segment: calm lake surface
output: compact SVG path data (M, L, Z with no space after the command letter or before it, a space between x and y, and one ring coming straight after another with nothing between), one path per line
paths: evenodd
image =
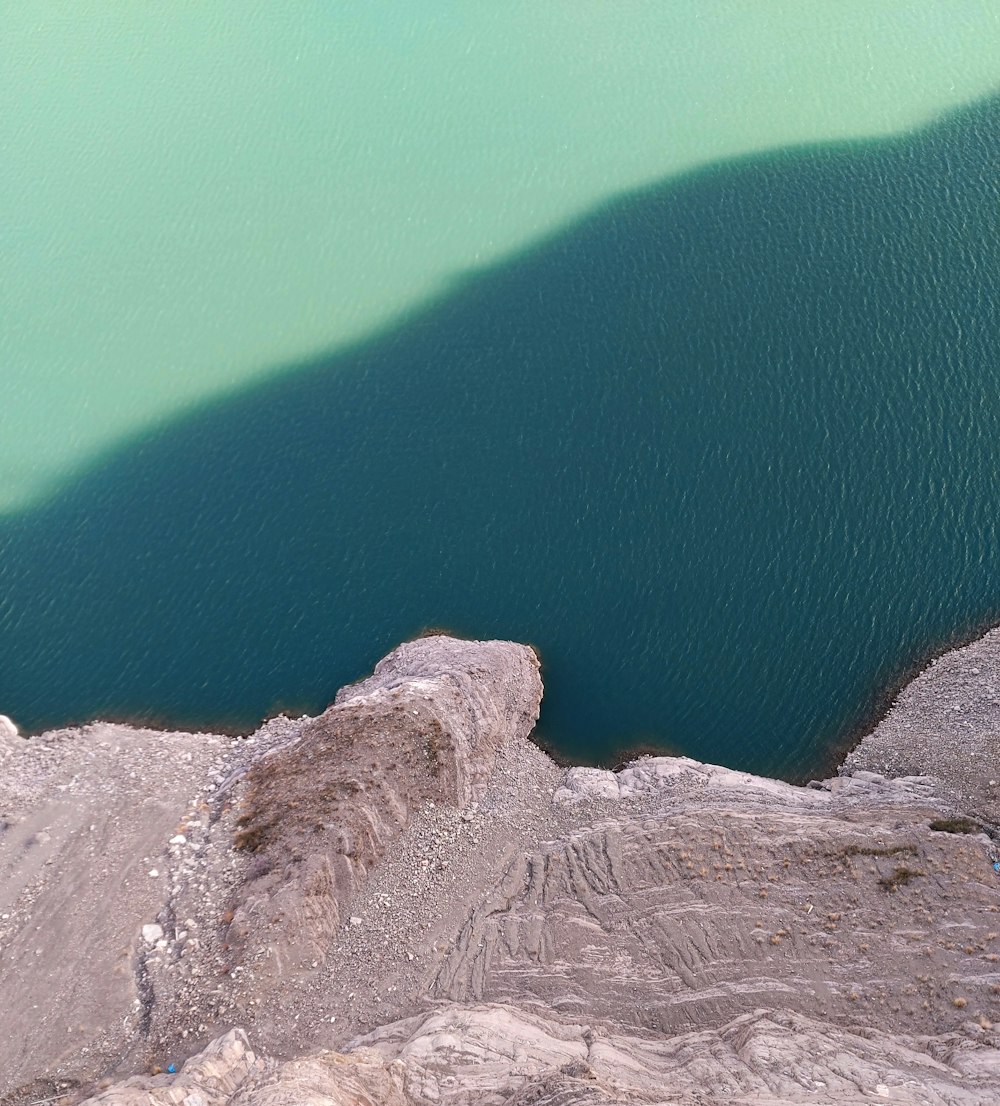
M421 19L386 5L320 5L289 15L264 4L118 13L99 5L18 5L6 20L11 64L0 87L0 141L20 155L3 169L6 280L0 301L0 708L29 729L105 716L248 726L279 706L316 710L400 640L430 626L535 643L546 665L542 733L571 758L598 760L643 740L730 765L796 777L817 770L906 668L953 637L1000 617L1000 321L1000 14L989 4L840 5L829 15L778 2L743 4L514 5L476 15L429 3Z

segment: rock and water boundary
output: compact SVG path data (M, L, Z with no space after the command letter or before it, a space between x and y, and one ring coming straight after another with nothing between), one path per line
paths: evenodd
M529 740L543 692L536 656L526 646L432 636L402 645L317 717L276 717L248 736L174 733L100 723L24 739L6 721L0 731L0 1101L6 1105L261 1106L282 1103L464 1104L693 1103L995 1103L1000 1100L1000 875L993 867L1000 814L1000 630L938 659L902 691L887 715L831 778L800 787L678 757L642 757L618 771L559 767Z

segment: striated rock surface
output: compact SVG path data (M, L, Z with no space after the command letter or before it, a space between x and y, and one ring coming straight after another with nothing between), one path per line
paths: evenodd
M428 1015L390 1025L343 1052L323 1051L296 1061L255 1060L241 1031L233 1031L193 1060L175 1077L136 1078L116 1086L91 1101L107 1106L219 1106L231 1102L268 1106L291 1103L327 1103L337 1106L371 1103L405 1106L430 1103L469 1106L648 1103L778 1106L808 1102L857 1106L883 1101L925 1106L955 1103L995 1104L997 1050L971 1049L960 1035L916 1038L838 1028L801 1015L755 1011L711 1030L681 1034L668 1040L631 1036L584 1024L556 1021L497 1006L447 1006Z
M268 751L249 767L240 795L236 846L256 858L247 879L231 903L234 917L227 934L235 963L266 948L266 966L275 976L313 967L312 960L324 959L331 939L344 919L342 910L420 808L442 803L461 808L481 798L498 749L506 740L525 741L536 721L542 692L537 658L529 648L501 642L471 643L438 635L402 645L378 664L372 676L339 692L334 705L319 717L304 724L291 741Z
M542 694L536 657L524 646L435 636L403 645L317 719L274 719L248 739L162 734L99 725L11 745L1 785L0 990L0 1096L19 1105L45 1099L153 1106L256 1106L267 1103L553 1103L997 1103L1000 1096L1000 879L991 866L988 818L954 820L970 808L958 769L894 754L909 771L896 777L855 765L836 778L801 788L684 758L644 757L619 772L558 767L527 741ZM920 724L921 700L902 697L895 711L899 732Z

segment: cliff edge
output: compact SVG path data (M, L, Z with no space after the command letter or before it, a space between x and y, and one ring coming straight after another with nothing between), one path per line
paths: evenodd
M902 696L891 718L896 751L880 772L850 760L840 776L802 788L682 758L644 757L618 772L558 767L528 740L543 691L533 651L514 643L461 641L440 635L403 644L317 718L275 718L247 738L153 732L99 723L30 739L3 736L0 788L0 1099L9 1103L227 1106L287 1103L727 1103L996 1103L1000 1089L1000 877L993 869L989 793L962 791L962 770L943 763L962 743L947 741L933 763L897 746L908 727L931 733L920 695ZM1000 703L981 693L979 739L996 761ZM1000 655L1000 639L986 638L981 653L950 671L961 681L992 672L982 657ZM869 749L888 750L886 728Z

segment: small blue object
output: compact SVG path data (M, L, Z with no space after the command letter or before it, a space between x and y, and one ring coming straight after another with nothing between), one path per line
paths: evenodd
M176 1068L175 1064L171 1063L167 1068L167 1072L172 1074L176 1073Z

